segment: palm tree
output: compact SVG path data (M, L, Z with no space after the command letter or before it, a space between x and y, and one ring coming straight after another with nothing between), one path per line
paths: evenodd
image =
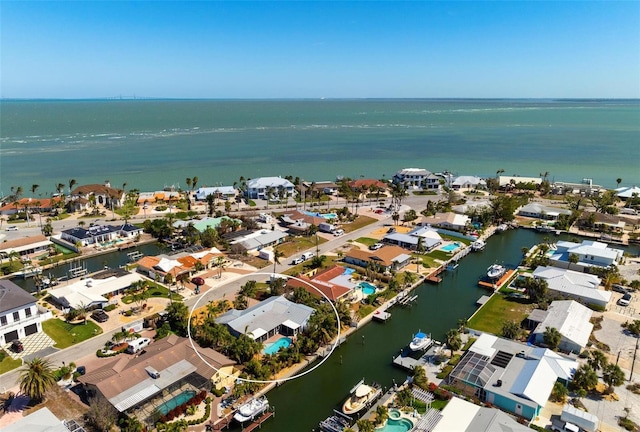
M622 181L622 178L618 178L616 179L617 187L619 188Z
M75 184L77 184L76 180L75 179L71 179L68 181L69 189L69 195L71 195L71 192Z
M56 383L52 366L49 360L36 357L31 360L26 362L25 367L21 372L19 378L19 384L21 392L25 394L35 401L40 402L44 397L47 391Z
M596 371L603 369L607 366L608 360L605 354L599 350L591 352L591 357L586 362Z
M276 265L279 264L280 264L280 258L284 257L284 253L279 250L276 248L274 248L274 253L273 257L274 261L274 270L273 272L275 275L276 271Z
M603 369L603 380L608 386L606 393L610 394L614 392L614 388L623 384L625 379L625 374L618 365L612 364L607 364Z
M197 178L199 177L195 176L192 179L192 190L195 189L199 179Z
M453 352L459 350L462 346L462 340L459 333L457 329L452 329L447 332L446 337L446 342L445 340L446 345L450 350L451 357L453 357Z

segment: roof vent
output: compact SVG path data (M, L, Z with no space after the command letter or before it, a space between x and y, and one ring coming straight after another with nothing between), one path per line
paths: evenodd
M498 379L496 383L496 387L501 387L502 385L502 380L500 379Z

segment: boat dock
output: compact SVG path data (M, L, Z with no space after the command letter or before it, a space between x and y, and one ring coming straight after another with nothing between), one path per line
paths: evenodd
M144 255L137 250L132 252L127 253L127 255L129 259L130 262L133 262L138 260Z
M442 277L438 276L445 270L446 266L444 265L439 266L436 270L425 277L425 281L437 284L442 282Z
M275 412L270 410L268 410L260 417L256 420L255 420L251 423L245 428L243 425L242 430L242 431L246 432L250 432L257 428L261 428L261 424L265 422L268 419L273 416L275 416Z
M353 419L337 410L334 410L334 415L330 416L324 420L319 423L320 430L323 432L342 432L346 428L350 427L353 423Z
M417 359L412 357L399 355L393 359L393 364L404 369L411 371L417 366L423 366L429 363L433 357L439 355L444 352L445 347L441 342L435 341L429 348L426 352Z
M379 310L376 310L373 316L373 320L374 319L381 322L386 322L390 317L391 319L391 314L385 310L381 309L377 309Z
M504 276L499 277L501 278L494 282L488 282L482 279L478 281L478 285L482 287L487 288L494 290L498 289L503 285L512 277L515 272L515 270L510 269L505 272Z

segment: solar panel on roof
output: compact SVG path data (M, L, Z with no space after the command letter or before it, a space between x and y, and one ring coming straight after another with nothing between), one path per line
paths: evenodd
M498 351L494 357L491 362L491 364L502 368L506 368L510 361L513 357L514 356L512 353L508 353L503 351Z

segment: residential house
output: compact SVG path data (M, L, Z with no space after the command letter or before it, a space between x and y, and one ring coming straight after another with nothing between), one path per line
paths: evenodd
M194 194L196 200L201 201L205 201L208 196L212 195L217 198L227 200L234 199L238 191L232 186L217 186L215 187L201 187L196 190Z
M287 280L287 287L290 289L299 288L303 288L315 297L324 299L327 298L333 302L339 301L347 297L357 285L352 280L349 272L343 267L336 265L322 270L310 276L306 275L298 275Z
M33 236L25 237L0 243L0 258L4 259L9 257L14 251L21 257L27 257L46 253L53 244L53 242L43 235L35 235Z
M222 225L226 223L230 230L241 225L241 220L231 218L227 216L223 216L219 217L205 217L201 219L183 220L176 221L171 225L175 228L184 228L191 225L200 233L204 232L207 228L216 229Z
M24 197L0 207L0 215L13 215L21 212L28 211L33 219L33 213L49 213L56 207L57 207L62 199L59 195L58 197L46 198L31 198Z
M52 317L51 312L44 308L38 307L36 298L14 283L6 279L0 279L0 346L3 346L13 341L42 331L42 322Z
M624 201L630 198L636 197L640 197L640 188L634 185L635 186L627 187L623 187L617 188L615 189L616 193L616 194L620 199Z
M156 204L160 204L167 205L172 203L177 202L182 198L182 194L177 191L166 191L161 191L145 192L141 192L138 194L137 203L139 205Z
M315 310L308 306L291 302L283 296L273 296L245 310L232 309L214 319L216 323L226 325L232 335L237 337L244 333L258 342L262 342L277 334L292 336L304 331L311 316Z
M247 197L251 199L270 199L277 198L281 192L290 197L295 195L295 186L287 179L280 177L261 177L247 181ZM269 197L268 194L272 194Z
M545 206L541 204L537 203L530 203L521 207L518 212L519 216L549 220L557 220L560 215L571 215L571 211L567 209Z
M403 183L407 188L420 189L427 189L427 180L432 174L431 172L425 169L417 168L404 168L395 173L392 179L393 183Z
M87 278L68 283L58 285L48 290L49 295L64 309L79 309L84 308L88 309L103 308L108 305L111 297L122 293L131 287L132 284L145 279L136 273L132 273L119 269L104 271Z
M604 213L588 211L583 211L578 220L577 225L582 228L597 231L609 233L614 233L619 235L623 234L627 224L633 228L637 222L632 218L616 215L604 214Z
M329 221L323 217L295 210L292 212L284 214L280 217L282 224L290 231L298 233L306 232L312 225L318 226L323 223L327 223Z
M275 246L283 242L289 236L285 233L278 230L259 230L235 238L229 242L232 248L235 247L247 252L257 252L264 248Z
M536 320L540 320L532 333L533 342L539 345L544 344L544 334L547 329L554 328L559 331L562 337L558 347L562 352L579 353L588 345L590 335L593 329L593 325L590 321L592 314L592 310L585 306L572 300L553 301L546 311L538 310L538 312ZM530 314L529 321L535 322Z
M578 366L577 361L563 356L548 349L531 346L489 334L482 334L466 352L448 377L447 382L459 389L466 395L474 397L528 420L533 420L547 403L556 382L560 382L567 386Z
M428 217L423 217L420 225L427 225L462 232L470 225L471 220L467 215L451 212L447 212L445 213L436 213L435 215Z
M304 181L298 188L300 193L308 197L309 197L312 192L315 196L316 195L321 193L327 195L334 195L338 193L340 186L336 182L328 181L324 181L312 182Z
M124 190L112 188L108 181L104 185L100 184L92 184L79 186L72 191L70 195L70 200L72 201L79 198L91 201L93 196L95 199L95 203L106 208L117 208L122 206L124 202L125 196Z
M2 429L3 432L85 432L84 428L80 426L73 420L64 421L57 418L46 406L35 411L20 418L16 421L10 424L4 425Z
M558 241L550 257L551 263L558 262L569 262L570 255L576 255L578 258L578 265L585 267L595 266L598 267L607 267L618 264L622 260L624 251L619 249L611 248L606 243L590 240L583 240L581 244L568 241Z
M392 245L387 245L375 251L366 251L354 248L344 254L344 262L366 268L369 263L377 265L381 272L387 272L393 270L398 271L411 263L411 256L409 252L401 247Z
M528 184L533 184L537 186L542 184L544 178L540 177L525 177L519 176L513 175L515 176L499 176L498 179L499 187L502 188L514 187L517 183Z
M451 184L451 188L454 190L486 189L486 184L485 180L479 177L475 176L459 176L455 178Z
M161 405L183 393L188 392L210 391L214 387L219 389L232 385L238 375L234 361L210 348L192 347L191 339L170 335L146 346L144 355L136 356L122 355L107 359L94 370L88 370L86 374L78 378L90 395L105 400L119 412L135 417L147 426L153 426L163 413L158 411Z
M560 297L576 300L586 305L593 304L602 307L606 307L612 297L612 293L598 288L601 283L601 279L594 275L556 267L544 266L538 266L533 273L533 277L545 280L547 282L549 291Z
M532 430L526 425L520 424L513 418L501 410L494 408L480 406L467 401L456 396L454 396L439 414L440 419L433 429L425 429L434 432L504 432L529 432Z
M397 233L397 232L386 234L382 241L385 243L399 246L406 249L417 250L421 247L425 251L430 251L441 244L442 244L442 238L435 229L425 226L420 226L407 233Z
M491 202L486 199L481 199L475 198L472 200L468 200L463 204L457 205L452 207L452 211L459 214L472 214L475 212L479 213L491 209Z
M83 247L96 244L115 241L120 238L125 239L135 238L143 233L143 229L131 224L127 223L119 226L108 225L90 226L89 228L77 227L64 230L61 233L61 239L73 245L79 245Z
M554 182L551 189L553 194L563 194L572 193L570 194L589 196L593 194L597 194L606 189L599 185L593 184L592 179L588 178L584 178L580 183L560 182Z
M365 195L374 191L380 191L385 196L389 188L387 184L379 180L373 179L356 179L358 180L353 180L348 183L351 190L360 193L364 193Z

